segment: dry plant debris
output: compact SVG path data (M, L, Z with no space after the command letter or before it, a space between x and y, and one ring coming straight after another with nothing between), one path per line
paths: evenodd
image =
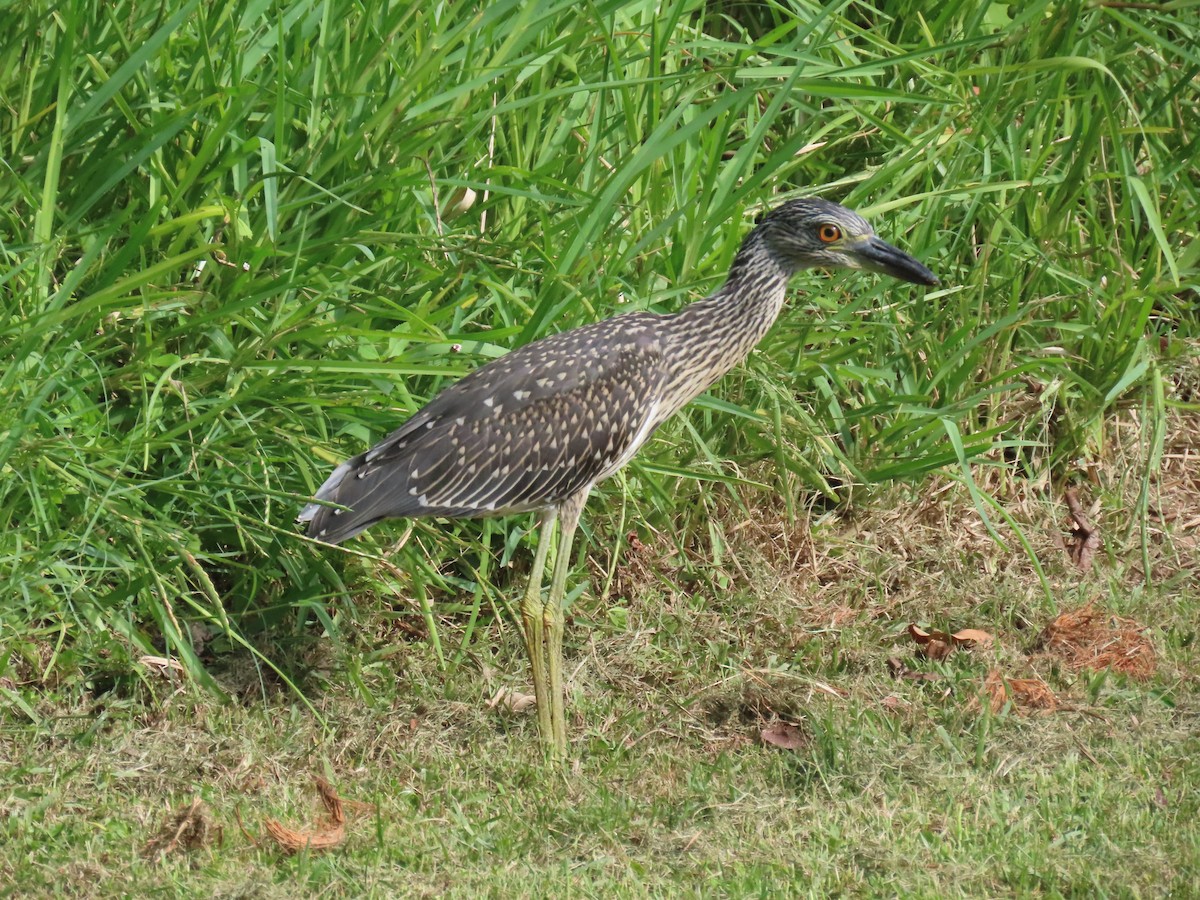
M1100 546L1100 537L1098 529L1091 523L1089 518L1084 512L1074 488L1068 488L1064 494L1064 499L1075 525L1071 533L1072 542L1067 545L1067 551L1073 563L1081 570L1090 569L1094 557Z
M220 837L220 828L213 829L209 824L203 801L197 796L186 806L180 808L164 822L157 832L147 843L143 849L143 855L148 859L158 859L178 849L193 850L207 846L215 830L218 841Z
M986 675L983 685L992 713L999 713L1007 703L1011 703L1013 709L1022 714L1031 712L1046 713L1052 712L1058 708L1060 701L1046 683L1039 678L1008 678L1002 675L999 669L993 669ZM977 697L973 702L973 707L980 709L981 705Z
M1144 633L1145 627L1132 620L1100 612L1090 603L1082 608L1060 614L1042 632L1040 644L1045 651L1059 658L1072 672L1085 669L1117 671L1138 680L1143 680L1153 675L1157 669L1156 656L1152 645Z
M993 636L987 632L977 629L964 629L952 634L937 630L927 632L914 624L909 624L908 629L909 635L918 646L918 654L931 659L944 659L955 649L971 649L977 646L986 646L992 644Z
M808 745L809 741L802 731L794 725L780 722L763 728L760 732L760 738L764 743L781 749L794 751L802 749Z
M889 672L893 678L916 681L937 681L941 679L940 675L936 673L920 672L912 670L898 657L892 657L887 660Z
M488 709L500 709L513 714L523 713L536 707L536 699L534 695L522 693L502 686L495 693L486 703Z
M341 844L345 838L345 816L342 801L329 783L322 778L316 777L315 784L328 816L327 822L317 828L309 830L295 830L287 827L273 819L264 819L264 829L280 848L289 854L303 851L316 852L330 850Z
M181 663L174 659L158 656L144 655L138 658L138 663L145 667L153 674L163 677L173 677L177 675L181 676L185 675L186 671Z

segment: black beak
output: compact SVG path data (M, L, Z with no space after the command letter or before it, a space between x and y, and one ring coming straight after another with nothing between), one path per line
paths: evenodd
M939 279L927 268L917 260L895 247L875 236L871 237L848 251L864 269L888 275L911 283L929 286L939 285Z

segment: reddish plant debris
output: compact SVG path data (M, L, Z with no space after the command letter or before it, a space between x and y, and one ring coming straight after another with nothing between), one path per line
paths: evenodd
M264 819L264 829L271 839L283 850L289 854L303 851L318 852L330 850L340 845L346 838L345 824L346 820L342 801L330 784L322 778L318 777L313 780L328 815L326 821L311 829L301 830L290 828L273 819ZM259 843L248 832L247 837L254 843Z
M991 669L983 682L983 692L987 696L990 708L993 713L999 713L1007 703L1018 713L1048 713L1058 709L1059 700L1046 683L1039 678L1007 678L997 669ZM977 697L973 703L977 709L980 705Z
M1043 650L1057 657L1072 671L1089 670L1109 670L1119 672L1138 680L1143 680L1153 675L1157 668L1156 654L1151 643L1144 633L1146 628L1135 621L1102 612L1090 603L1082 608L1060 614L1042 632L1040 643Z

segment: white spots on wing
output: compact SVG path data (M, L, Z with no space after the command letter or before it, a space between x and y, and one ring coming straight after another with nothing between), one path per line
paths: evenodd
M421 494L418 499L418 503L423 506L429 506L428 494Z
M494 405L494 398L488 397L482 401L485 407L492 408Z
M365 469L360 469L356 474L356 478L360 480L366 477L369 472Z
M465 424L465 416L460 416L456 418L456 424L460 426Z
M516 400L520 402L525 400L531 396L531 392L526 390L518 390L513 392L513 396Z
M414 487L413 487L409 489L409 495L412 496L417 496L418 490L418 488Z

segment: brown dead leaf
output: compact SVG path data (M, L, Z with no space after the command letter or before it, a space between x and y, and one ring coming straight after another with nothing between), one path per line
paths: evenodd
M935 660L941 660L947 658L951 653L953 648L950 643L937 639L933 639L917 647L919 655Z
M1068 488L1064 494L1064 499L1072 518L1076 524L1071 533L1072 543L1067 544L1067 551L1073 563L1081 570L1086 570L1091 567L1093 559L1101 544L1099 532L1092 524L1084 512L1074 488Z
M1069 669L1076 671L1084 669L1117 671L1139 680L1149 678L1156 670L1156 656L1153 646L1145 634L1146 628L1133 620L1103 613L1090 604L1079 609L1062 613L1043 630L1040 641L1043 649L1062 660Z
M173 672L182 675L186 673L183 665L174 659L149 655L144 655L138 658L138 663L145 667L153 674L164 677L174 677Z
M511 690L506 687L500 687L486 704L487 708L492 709L499 708L507 712L517 714L526 712L531 709L536 708L536 696Z
M952 634L935 629L927 632L914 624L909 624L908 629L909 635L918 646L918 654L936 660L947 658L954 649L970 649L978 645L985 646L992 643L993 637L987 632L977 629L964 629Z
M990 633L977 629L962 629L951 636L955 645L968 648L975 645L987 646L993 642L994 638Z
M209 844L212 831L208 822L203 801L197 796L186 806L179 809L163 823L156 835L149 840L143 850L143 855L149 859L158 859L178 849L192 850L201 848ZM216 828L216 839L220 839L220 829Z
M809 741L800 729L793 725L785 723L777 723L770 726L764 727L760 732L760 739L765 743L782 749L795 751L802 749L808 745Z

